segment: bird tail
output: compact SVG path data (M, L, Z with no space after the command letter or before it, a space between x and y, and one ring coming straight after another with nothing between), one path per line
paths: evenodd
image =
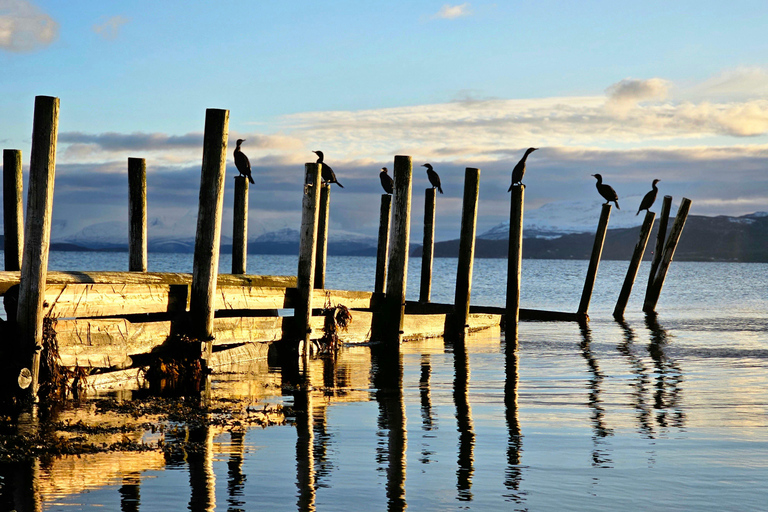
M614 201L618 210L620 210L620 207L618 201Z
M438 189L439 193L443 194L443 190L442 190L441 186L438 186Z
M510 185L510 186L507 191L507 192L511 192L511 191L513 187L513 185Z
M255 184L255 182L251 176L248 176L248 178L251 184Z
M640 214L638 213L642 210L640 208L636 214L636 216Z
M338 181L335 182L339 187L344 188L343 184L342 186Z

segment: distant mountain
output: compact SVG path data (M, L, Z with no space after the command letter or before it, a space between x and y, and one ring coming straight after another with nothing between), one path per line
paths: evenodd
M723 261L768 262L768 212L759 212L739 217L720 216L712 217L689 215L674 258L681 261ZM594 241L594 232L565 234L557 237L532 237L524 230L523 258L536 259L589 259ZM639 227L608 229L602 257L608 260L629 260L639 236ZM483 234L476 241L476 258L506 258L508 254L508 231L502 240L502 230L499 226L491 230L496 236L490 239ZM435 257L457 257L459 240L435 243ZM654 247L658 229L658 221L656 221L645 254L645 259L650 259ZM421 256L421 247L412 252L414 256ZM674 220L671 216L669 228Z
M284 228L277 231L266 233L253 240L248 242L248 252L256 254L298 254L300 237L299 231L291 228ZM328 255L376 255L377 239L353 233L338 231L329 232L328 249ZM225 250L224 245L221 250Z

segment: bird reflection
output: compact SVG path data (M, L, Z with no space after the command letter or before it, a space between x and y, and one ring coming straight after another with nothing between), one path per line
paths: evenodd
M230 438L231 442L230 451L230 456L227 465L227 474L228 478L227 483L228 498L227 502L230 511L244 510L245 503L243 500L246 477L242 470L245 448L244 441L245 435L245 431L230 431Z
M507 464L504 481L508 494L504 495L505 499L520 504L524 502L526 493L520 491L522 476L521 456L522 452L522 437L518 413L518 403L519 363L517 351L513 348L517 346L517 338L515 333L514 340L508 340L506 346L506 370L505 393L505 412L508 431Z
M632 389L631 396L639 426L639 432L644 438L653 439L655 436L650 408L646 400L650 383L650 379L647 368L643 363L641 358L636 355L633 351L633 347L636 337L634 332L628 324L622 320L617 321L624 331L624 341L617 348L619 352L627 358L634 378L630 385Z
M473 428L472 413L468 395L468 385L470 372L466 346L463 339L453 341L446 340L446 347L453 347L454 361L454 384L453 395L456 412L457 425L459 434L459 448L457 478L457 500L462 501L470 501L474 498L471 490L474 471L474 448L475 434Z
M434 438L432 431L437 429L433 416L431 402L430 384L431 370L430 354L422 354L421 359L421 369L419 386L420 394L421 411L423 439ZM435 451L429 450L429 444L423 440L420 462L427 464L431 462L431 458Z
M602 392L601 387L604 376L601 372L597 361L591 351L591 331L586 323L581 323L580 328L582 339L581 347L582 355L586 359L591 375L588 387L589 406L592 410L593 438L594 447L592 454L592 465L596 467L611 468L613 463L606 445L605 438L614 435L612 430L605 425L605 409L601 406L602 400L600 396Z
M663 428L671 427L682 428L685 423L685 415L681 408L683 375L678 365L665 354L665 348L668 343L669 334L660 325L656 314L647 314L646 319L646 325L651 333L648 350L656 369L656 378L654 398L654 409L656 409L656 419L659 426Z

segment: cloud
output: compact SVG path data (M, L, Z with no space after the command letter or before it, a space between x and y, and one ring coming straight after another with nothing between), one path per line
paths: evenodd
M683 91L687 98L692 99L715 101L744 100L750 98L768 98L768 70L758 67L739 67L732 69L725 70L710 78Z
M93 30L103 38L109 40L113 40L118 37L121 27L130 21L130 18L118 15L117 16L113 16L106 19L101 23L93 26Z
M644 80L627 78L609 86L606 90L607 99L606 106L618 115L622 117L641 102L653 100L664 100L668 94L669 82L659 78L653 78Z
M31 3L25 0L0 0L0 49L12 52L31 52L47 46L57 38L59 30L59 24L47 14Z
M444 4L442 7L433 17L439 19L453 19L457 18L470 16L472 14L469 3L465 3L457 5Z

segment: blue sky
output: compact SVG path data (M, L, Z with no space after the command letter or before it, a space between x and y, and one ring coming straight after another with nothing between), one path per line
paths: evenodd
M0 142L4 148L19 148L28 162L34 96L47 94L61 99L54 216L71 230L106 220L125 220L127 208L126 160L129 155L148 158L149 214L170 223L195 215L205 108L230 109L230 175L236 174L231 158L235 138L242 137L259 183L251 191L251 234L298 225L302 163L313 160L312 150L322 149L346 189L334 192L331 228L375 236L378 213L378 170L399 154L413 155L415 164L414 209L418 212L426 179L419 165L430 160L442 177L446 194L438 203L438 239L457 238L464 166L482 168L479 231L507 219L509 172L528 145L543 148L529 159L526 198L529 210L552 202L599 200L590 174L600 172L626 202L623 211L633 211L653 178L661 179L661 193L692 198L694 214L741 214L768 209L768 6L764 1L704 2L398 2L125 2L0 0Z

